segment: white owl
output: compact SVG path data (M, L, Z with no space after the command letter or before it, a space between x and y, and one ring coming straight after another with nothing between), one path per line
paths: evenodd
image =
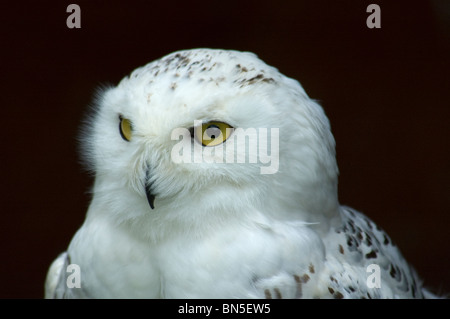
M84 223L73 238L66 252L60 255L51 266L46 279L46 298L57 298L421 298L434 296L423 288L419 279L387 235L368 218L351 208L340 206L337 195L338 170L335 158L335 143L328 120L320 106L309 98L298 82L283 75L248 52L206 49L195 49L173 53L137 69L115 87L105 90L99 98L95 111L83 127L83 154L95 175L92 200ZM80 272L80 285L73 287L68 285L69 265L76 265Z

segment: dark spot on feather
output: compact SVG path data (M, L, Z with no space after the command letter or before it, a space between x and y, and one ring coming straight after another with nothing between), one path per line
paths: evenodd
M372 250L372 251L364 256L368 259L378 258L377 257L376 251Z
M366 245L370 247L371 245L372 247L372 239L370 235L365 232L366 240Z
M353 247L353 238L348 235L346 236L347 238L347 245L351 247L352 245Z
M362 232L361 231L357 233L357 238L361 241L363 238Z
M296 282L297 286L296 297L297 299L302 297L302 283L300 277L298 275L294 275L294 279Z
M372 230L373 228L371 221L366 218L364 218L366 222L368 227Z
M269 83L273 83L276 81L272 78L265 78L261 80L264 82Z
M400 282L402 279L402 271L399 269L397 269L398 276L397 276L396 280Z
M339 245L339 252L342 254L344 254L344 250L342 245Z
M335 299L343 299L344 297L342 293L338 292L337 292L333 295Z
M278 288L274 288L275 296L276 299L282 299L282 295L279 289Z
M390 268L390 272L389 272L391 277L394 278L396 277L396 272L395 268L391 263Z
M352 233L355 233L355 226L353 221L351 219L348 223L349 227L350 226Z
M272 299L272 296L270 291L268 290L270 289L265 289L264 294L265 292L265 298L268 299Z
M389 237L385 234L383 234L384 240L383 244L386 245L388 245L390 242Z
M236 67L242 72L248 72L248 69L245 67L243 67L239 64L237 64Z
M252 78L248 80L247 79L248 84L252 84L254 83L258 80L262 79L264 77L263 74L259 74L257 75Z
M315 269L313 264L311 264L310 263L309 268L310 273L315 273Z
M415 282L413 282L412 286L411 284L411 289L413 298L416 298L416 289Z

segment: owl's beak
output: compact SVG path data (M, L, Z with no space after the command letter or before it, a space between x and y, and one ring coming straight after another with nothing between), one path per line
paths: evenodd
M145 190L147 199L151 209L154 209L154 204L155 196L152 192L152 183L149 182L150 176L150 169L147 169L146 176Z
M155 195L154 195L151 193L151 189L150 185L146 185L146 194L148 202L152 210L153 208L154 210L154 205Z

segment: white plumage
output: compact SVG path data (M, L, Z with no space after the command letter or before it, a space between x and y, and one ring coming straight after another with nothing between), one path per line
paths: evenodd
M46 297L67 298L378 298L403 298L431 296L422 286L416 275L386 234L365 216L347 207L340 206L337 197L338 170L335 158L335 144L327 118L319 105L309 98L298 82L284 76L251 53L208 49L175 52L136 70L114 87L105 90L98 99L96 109L83 127L83 154L95 176L92 200L84 223L72 240L67 251L55 260L47 276ZM266 145L264 151L277 161L274 174L261 174L261 167L268 166L258 151L255 161L249 161L249 137L240 139L250 128L259 133L275 128L279 131L279 139ZM201 146L202 138L196 135L199 121L204 124L213 140L222 132L224 141L216 146ZM80 266L81 288L67 287L68 264ZM179 145L192 146L189 162L174 162L172 150ZM374 263L380 267L380 288L369 287L367 267ZM172 134L177 128L191 133L182 145ZM235 161L224 160L236 145ZM234 129L227 140L221 125Z

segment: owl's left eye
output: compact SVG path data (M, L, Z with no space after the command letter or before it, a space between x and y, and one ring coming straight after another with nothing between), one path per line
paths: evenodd
M204 146L216 146L226 141L231 134L233 127L226 123L214 121L211 121L198 126L194 128L194 135L197 141L199 142Z
M131 140L132 136L132 125L130 120L126 119L121 116L119 116L120 121L119 128L120 134L121 136L124 140L129 142Z

